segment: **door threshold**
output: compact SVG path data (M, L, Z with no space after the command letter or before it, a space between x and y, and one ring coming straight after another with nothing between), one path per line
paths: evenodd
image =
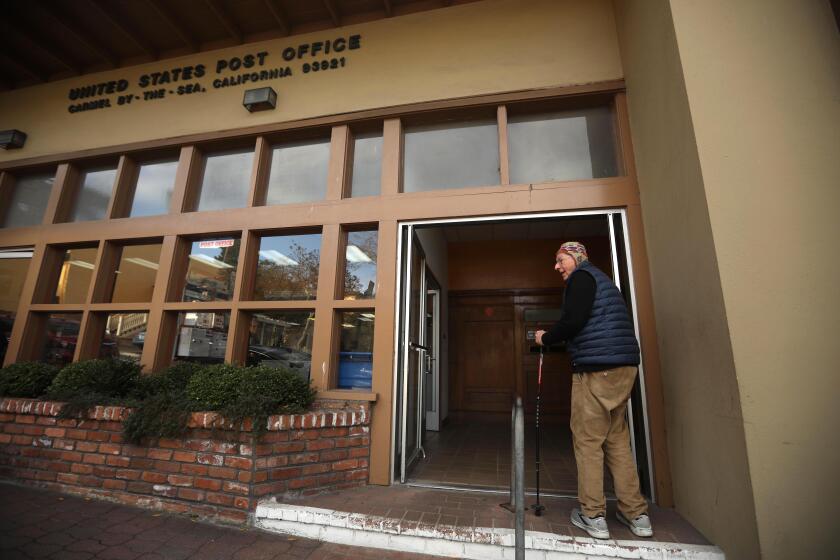
M422 481L414 481L408 480L403 485L405 486L441 490L482 493L504 495L509 495L509 490L497 487L474 485L451 483L451 484ZM573 494L549 492L540 491L540 497L577 499L577 495ZM536 490L525 490L525 496L536 496ZM608 495L606 500L615 500L615 497Z

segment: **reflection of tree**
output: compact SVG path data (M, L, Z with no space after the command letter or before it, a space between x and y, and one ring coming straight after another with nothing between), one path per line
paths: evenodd
M375 271L377 259L378 236L376 231L371 232L360 232L351 234L352 238L348 239L348 243L355 245L366 255L373 261L371 262L353 262L347 259L345 264L344 285L344 294L365 297L373 297L375 289L375 278L363 286L359 273L364 269Z
M259 268L255 284L255 298L269 300L304 299L315 299L316 295L319 264L319 250L307 249L297 243L292 243L289 257L295 261L296 265L282 264L263 258L259 259Z

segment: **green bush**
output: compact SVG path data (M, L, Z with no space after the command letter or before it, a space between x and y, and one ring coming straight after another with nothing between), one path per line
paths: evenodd
M191 377L196 373L205 367L195 363L189 362L177 362L161 372L149 375L141 375L136 384L135 389L131 396L139 400L142 400L157 395L165 393L171 394L176 393L185 394L187 385Z
M0 370L0 396L21 397L37 398L44 394L60 370L49 364L34 362L22 362L10 365Z
M133 362L115 359L93 359L69 364L62 369L49 387L48 396L53 399L66 401L59 416L67 418L79 416L95 405L116 404L131 405L137 402L129 397L135 392L140 373L140 366Z

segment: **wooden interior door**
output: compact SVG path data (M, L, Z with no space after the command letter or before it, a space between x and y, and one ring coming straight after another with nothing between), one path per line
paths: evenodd
M511 298L494 296L484 298L471 296L462 298L456 295L450 299L450 313L454 335L450 349L454 376L451 374L453 401L451 405L453 410L484 412L509 412L511 399L516 387L517 371L514 306Z

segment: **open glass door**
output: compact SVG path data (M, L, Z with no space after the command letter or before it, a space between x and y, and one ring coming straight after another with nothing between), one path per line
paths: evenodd
M423 454L424 411L423 388L427 349L426 343L426 272L425 255L415 234L409 226L405 277L409 283L403 291L404 303L403 311L405 318L401 347L402 362L401 367L402 378L401 443L400 481L404 483L408 473L417 458Z
M426 318L426 345L428 349L424 365L425 371L425 383L423 389L425 405L425 430L440 431L439 390L440 367L439 362L440 348L439 344L440 334L439 318L440 314L440 289L430 288L427 293ZM428 281L428 274L426 283L432 285Z

